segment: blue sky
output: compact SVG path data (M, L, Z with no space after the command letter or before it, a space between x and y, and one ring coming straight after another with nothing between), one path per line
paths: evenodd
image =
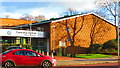
M39 0L36 0L32 1L34 0L24 1L26 0L22 1L22 0L20 2L13 0L10 1L8 0L0 2L2 3L1 7L2 6L0 9L2 9L1 14L2 14L1 17L6 17L4 16L9 15L11 19L12 18L19 19L19 17L23 16L25 14L29 14L34 16L43 15L48 19L55 17L59 17L59 13L63 12L64 11L68 8L72 8L77 10L78 11L85 11L89 10L96 9L96 7L94 3L95 0L86 0L88 1L81 0L77 0L74 2L72 2L74 0L71 0L71 2L68 1L70 0L58 0L60 1L56 0L57 1L53 0L47 1L47 0L45 1L41 0L37 1Z

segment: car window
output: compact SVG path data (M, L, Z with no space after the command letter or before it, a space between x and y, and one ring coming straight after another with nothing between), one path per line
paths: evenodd
M16 55L24 55L23 51L17 51L13 54Z
M13 50L10 50L3 52L2 55L6 54L12 51Z
M38 56L38 54L34 52L30 51L24 51L24 55L29 56Z

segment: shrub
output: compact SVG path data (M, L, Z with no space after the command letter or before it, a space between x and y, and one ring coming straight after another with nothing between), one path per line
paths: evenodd
M103 45L101 44L91 44L89 48L87 48L87 53L99 53L101 50Z
M110 40L106 42L103 44L103 48L102 49L107 53L112 53L113 51L113 53L117 51L118 47L118 41L115 39L111 40Z
M23 44L22 47L28 49L32 49L32 46L28 44Z

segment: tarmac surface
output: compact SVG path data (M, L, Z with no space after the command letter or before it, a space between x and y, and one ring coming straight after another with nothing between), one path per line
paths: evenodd
M62 66L75 65L79 65L92 64L99 64L112 63L118 63L120 59L119 60L118 56L111 57L103 58L92 59L80 58L76 58L66 57L58 56L54 56L54 57L57 61L57 66Z
M80 65L76 65L64 66L56 66L53 68L120 68L120 65L119 67L118 63L106 63L104 64L90 64Z

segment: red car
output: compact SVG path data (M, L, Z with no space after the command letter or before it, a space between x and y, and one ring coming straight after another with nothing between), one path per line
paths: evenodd
M56 60L54 58L40 54L32 50L28 49L12 49L14 50L10 50L3 52L1 56L2 56L2 64L5 68L9 68L19 66L42 66L44 68L49 68L56 65Z

